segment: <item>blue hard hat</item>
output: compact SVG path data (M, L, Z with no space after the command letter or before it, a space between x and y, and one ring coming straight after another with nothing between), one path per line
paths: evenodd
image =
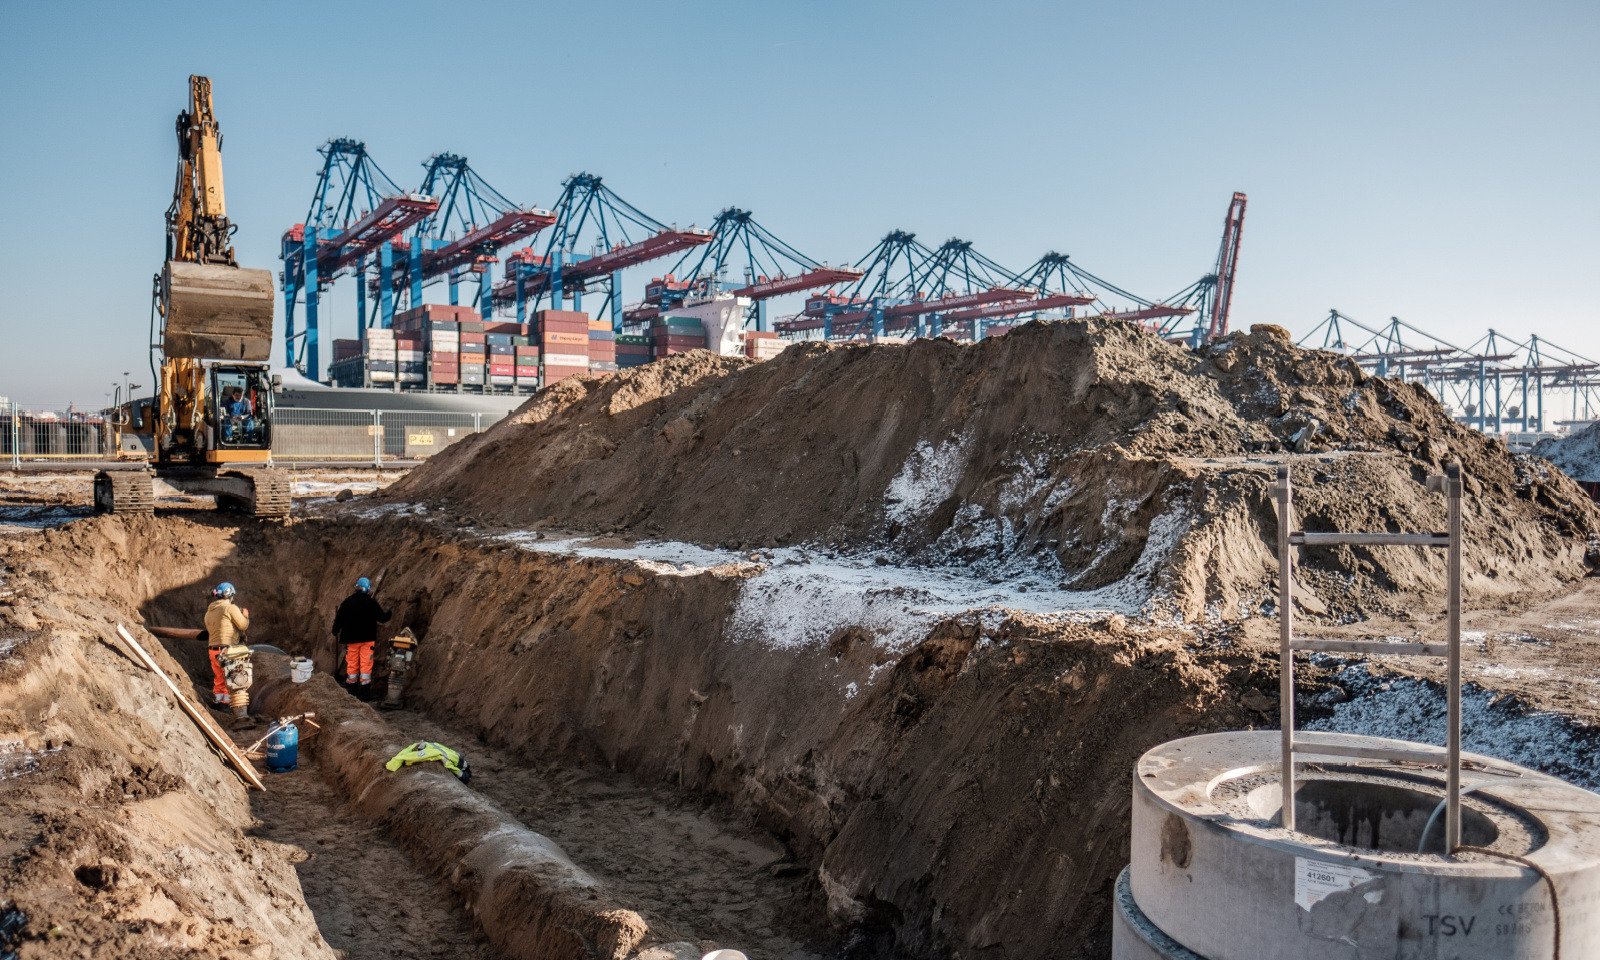
M236 592L234 586L229 582L222 582L213 589L212 593L214 597L221 598L230 598L234 596Z
M371 588L371 581L366 577L362 577L357 580L355 585L357 590L364 592L370 592Z

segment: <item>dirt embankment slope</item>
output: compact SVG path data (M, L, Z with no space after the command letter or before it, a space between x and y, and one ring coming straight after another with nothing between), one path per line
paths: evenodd
M495 525L584 528L734 547L815 543L852 551L880 551L897 562L960 566L981 578L1044 571L1070 589L1128 599L1190 619L1246 615L1262 607L1274 575L1275 514L1269 489L1277 463L1293 462L1300 520L1306 529L1440 529L1445 503L1423 492L1420 481L1460 458L1468 478L1468 592L1476 602L1493 602L1545 592L1586 573L1585 542L1600 529L1600 514L1568 479L1454 422L1422 388L1368 376L1346 357L1295 348L1276 327L1233 336L1197 352L1171 345L1127 323L1097 321L1032 324L969 347L942 340L871 346L799 345L762 364L692 353L608 378L570 380L542 393L488 433L454 446L389 489L390 499L428 501ZM1443 587L1443 559L1419 551L1344 547L1305 551L1300 589L1310 610L1348 617L1372 610L1400 610Z
M298 850L254 836L250 798L155 677L107 643L117 622L137 623L130 615L149 587L170 582L195 558L192 547L162 556L137 549L156 522L132 534L115 520L102 520L0 545L0 901L13 901L30 916L20 954L25 958L62 957L127 960L181 956L221 960L331 960L336 955L320 935L294 872ZM169 673L183 673L158 643L146 637L148 650ZM101 551L101 536L122 548Z

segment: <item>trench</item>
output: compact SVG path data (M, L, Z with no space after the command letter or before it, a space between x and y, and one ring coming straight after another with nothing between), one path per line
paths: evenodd
M447 714L421 707L382 714L406 741L431 740L451 745L466 754L473 768L472 789L507 811L524 826L555 841L619 901L647 918L656 940L692 943L702 952L729 946L787 960L862 956L858 940L830 926L818 884L773 835L740 823L716 798L647 783L578 755L578 762L530 757ZM354 807L335 785L338 777L308 728L299 770L267 777L268 792L251 795L261 836L305 851L295 870L324 940L351 958L501 957L457 894L439 879L452 865L430 862ZM331 615L294 616L317 601L297 595L301 585L333 581L342 589L351 576L297 565L301 575L272 589L270 605L256 601L251 641L314 657L323 673L334 664L332 644L322 636ZM196 579L160 591L142 605L146 623L190 626L204 608L206 584L229 578L259 586L286 545L268 530L246 538ZM209 690L209 670L201 652L180 640L161 642L188 671L200 698ZM395 619L426 630L427 612L404 600ZM305 545L288 539L288 553L299 554ZM265 732L259 721L250 733Z
M1109 953L1111 890L1128 856L1128 770L1149 746L1190 733L1242 725L1237 685L1260 682L1261 665L1248 655L1199 652L1184 634L1123 621L1061 622L1000 611L943 614L890 642L866 623L831 630L819 639L778 642L730 626L750 574L746 564L692 567L631 558L628 544L577 556L418 516L313 516L284 526L236 525L207 511L168 511L155 518L93 518L50 533L60 576L94 575L135 620L168 627L198 624L211 583L231 580L255 619L251 640L312 657L324 674L334 661L327 625L356 575L375 578L380 598L422 637L407 709L381 716L404 739L435 739L465 750L475 767L471 792L560 846L613 902L644 917L653 941L785 958L1104 957ZM300 771L268 778L269 795L252 797L257 834L306 853L293 867L324 941L354 957L497 956L480 907L450 886L459 866L418 847L429 826L388 811L385 830L348 794L347 776L310 737ZM202 691L209 683L201 650L164 642Z

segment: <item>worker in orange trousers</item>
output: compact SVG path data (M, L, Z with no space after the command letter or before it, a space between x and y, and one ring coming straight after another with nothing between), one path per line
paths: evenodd
M347 686L363 700L371 698L375 643L379 624L389 621L390 612L384 609L372 595L372 584L366 576L356 580L355 591L340 604L332 626L332 631L336 641L344 646L345 675Z

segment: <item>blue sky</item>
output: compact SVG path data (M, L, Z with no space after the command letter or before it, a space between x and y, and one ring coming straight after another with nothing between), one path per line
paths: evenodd
M306 214L324 141L355 136L402 185L418 183L423 159L444 149L465 155L494 186L521 203L551 205L566 174L588 169L658 220L704 225L727 204L750 208L772 231L820 260L855 260L891 227L912 230L931 244L959 235L1015 270L1054 248L1120 285L1154 297L1176 291L1210 268L1230 191L1251 195L1233 319L1309 330L1331 307L1375 323L1394 314L1462 344L1491 326L1600 356L1600 57L1600 5L1580 2L1500 3L877 3L857 2L533 4L5 4L0 35L0 180L10 187L0 232L0 393L28 403L98 404L122 370L145 370L150 276L159 268L175 158L172 129L191 71L211 76L224 129L228 198L241 263L277 271L279 235ZM334 290L323 337L355 335L352 283ZM627 300L637 299L648 269L630 273Z

